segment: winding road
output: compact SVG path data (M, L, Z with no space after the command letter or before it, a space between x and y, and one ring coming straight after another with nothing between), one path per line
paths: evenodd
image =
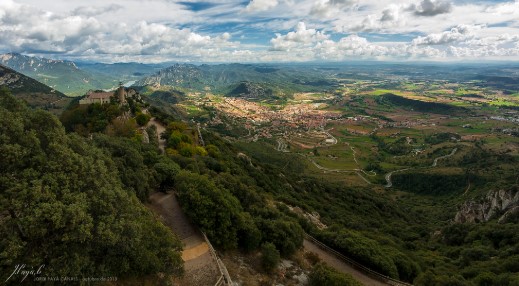
M278 145L276 150L282 152L286 153L291 152L287 149L288 145L285 141L281 140L283 139L278 138L277 141Z
M367 172L361 168L349 169L331 169L320 165L314 160L302 154L298 153L297 154L307 159L316 167L320 170L325 172L348 173L356 173L362 180L371 185L372 183L361 174L368 176L376 176L377 174L372 171ZM288 145L286 142L279 138L277 140L278 145L276 151L288 153L291 152L287 149ZM332 146L337 144L338 142L337 138L335 137L326 130L322 129L325 134L332 139ZM352 151L353 153L353 159L358 167L359 165L356 156L356 152L355 148L350 145L349 142L345 142Z
M453 156L457 151L457 148L454 148L450 154L442 156L435 158L431 167L436 167L438 162L438 160Z
M434 159L433 164L429 167L419 167L415 169L421 169L432 168L437 167L438 160L439 160L453 156L457 151L459 149L455 148L454 148L450 154L442 156L440 156ZM404 168L406 169L402 169L396 170L386 174L385 179L386 179L386 183L385 187L387 188L391 188L393 185L392 181L391 180L392 175L395 173L406 171L411 169L413 168Z
M335 138L337 137L335 137L326 130L324 130L324 127L322 131L330 137L331 137L331 138L333 141L334 142L330 145L336 145L338 142L339 141ZM330 129L331 130L334 128Z
M368 184L372 184L371 182L364 177L361 173L362 173L368 176L374 176L369 174L360 168L348 170L349 169L332 169L324 167L320 165L312 159L302 154L298 154L300 155L307 159L316 167L320 170L327 172L346 173L355 173Z

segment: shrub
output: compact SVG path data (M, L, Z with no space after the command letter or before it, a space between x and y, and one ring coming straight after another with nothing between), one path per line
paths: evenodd
M262 266L266 272L270 273L277 268L277 266L280 260L280 254L278 250L276 249L275 245L269 242L267 242L262 245L261 249L262 255Z

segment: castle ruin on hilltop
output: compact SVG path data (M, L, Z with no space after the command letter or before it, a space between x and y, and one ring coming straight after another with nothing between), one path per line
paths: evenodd
M119 88L115 91L105 92L107 91L97 91L89 90L86 94L84 98L79 101L79 105L85 105L97 103L102 104L110 103L113 97L117 99L121 105L126 103L126 98L129 96L134 96L138 93L133 89L126 89L120 82Z

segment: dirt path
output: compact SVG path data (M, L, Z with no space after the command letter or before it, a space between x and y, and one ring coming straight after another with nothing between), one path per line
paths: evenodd
M184 260L185 276L181 279L177 280L175 285L214 285L220 275L217 264L212 257L209 248L202 235L190 222L186 216L181 210L177 198L171 193L167 194L158 192L151 195L149 199L151 203L147 206L152 209L161 219L165 225L169 227L181 240L184 246L182 254L182 259Z
M306 238L303 243L305 251L313 252L318 255L321 260L338 271L348 274L352 275L356 280L360 282L364 285L371 286L379 286L388 285L372 278L359 271L343 261L334 255L329 253L325 251L320 247Z

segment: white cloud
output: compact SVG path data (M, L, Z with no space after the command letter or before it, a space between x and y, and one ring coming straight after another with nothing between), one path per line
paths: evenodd
M398 5L392 4L382 11L382 15L380 19L380 21L385 22L393 22L398 21L401 17L400 18L401 11L401 7Z
M486 10L485 8L485 12L491 13L495 13L505 15L519 15L519 0L514 1L496 4L495 6L489 6Z
M196 9L178 0L65 0L0 0L0 52L16 51L72 59L77 58L107 61L128 60L158 61L163 60L194 61L263 61L342 60L352 58L401 59L496 58L517 59L519 28L519 0L497 3L493 1L417 0L388 1L372 0L253 0L245 4L239 0L209 0L210 4L202 9ZM283 32L271 37L277 30ZM411 39L409 35L421 35ZM198 1L185 0L194 3Z
M350 59L385 59L418 60L422 59L435 60L445 60L454 58L461 59L478 59L486 57L493 59L501 57L519 57L519 35L506 34L492 37L480 37L476 34L487 27L474 25L459 25L447 31L432 34L415 38L413 41L405 43L387 42L371 42L367 38L354 34L344 37L337 41L333 41L324 33L308 28L301 22L295 30L284 35L277 34L271 41L271 49L277 53L269 58L281 61L298 61L315 60L338 61Z
M272 50L279 51L288 51L294 48L299 48L320 41L327 39L328 37L327 35L321 32L314 29L307 29L304 22L299 22L297 25L296 30L288 33L286 35L276 34L276 38L271 39Z
M406 25L408 17L404 12L407 5L405 4L391 4L386 6L381 10L379 14L370 14L366 15L361 19L357 21L344 22L344 24L339 30L346 32L350 31L355 32L388 32L397 27L401 27ZM341 19L339 22L343 22Z
M164 55L170 58L201 58L208 59L219 56L222 51L235 49L238 44L229 41L231 37L229 33L212 36L195 33L187 29L177 29L158 23L150 23L143 21L114 24L104 23L93 17L75 13L80 15L58 15L31 7L10 2L0 4L0 31L0 49L29 53L55 53L70 56L90 56L107 54L132 56L147 55Z
M418 4L414 4L410 5L408 9L416 15L423 16L436 16L436 15L448 13L452 11L452 3L444 0L423 0Z
M329 18L340 13L343 9L347 8L351 8L355 2L354 0L316 0L318 1L313 1L314 3L312 6L309 14L315 16Z
M278 52L277 57L286 61L325 60L339 60L367 58L388 58L392 56L401 57L406 53L406 46L401 44L385 44L372 43L365 38L354 34L344 37L337 41L330 40L327 35L314 29L306 29L305 23L299 23L295 30L284 35L277 34L271 41L272 46L271 50Z
M82 6L78 7L72 11L72 15L88 16L92 17L101 15L107 13L115 12L120 10L124 8L122 5L116 4L110 4L110 5L98 7L90 6Z
M424 37L415 38L412 42L413 45L441 45L464 41L475 37L474 31L481 29L481 26L458 25L457 27L451 29L451 30L440 33L431 34Z
M252 12L265 11L277 6L279 4L277 0L251 0L249 4L246 6L245 11L250 12Z

